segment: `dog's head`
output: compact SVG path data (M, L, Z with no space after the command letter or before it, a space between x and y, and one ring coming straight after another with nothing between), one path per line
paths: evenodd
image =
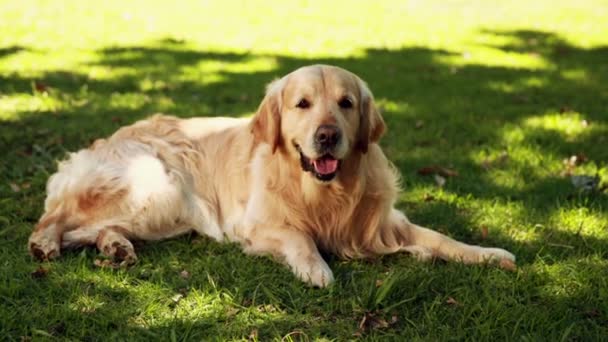
M369 143L377 143L385 129L384 122L374 103L373 96L365 83L354 74L338 67L322 65L315 65L301 68L274 82L268 86L266 95L252 123L252 131L256 140L270 145L274 154L279 149L294 159L299 159L302 170L311 173L318 181L331 182L340 171L342 161L350 157L355 153L367 153Z

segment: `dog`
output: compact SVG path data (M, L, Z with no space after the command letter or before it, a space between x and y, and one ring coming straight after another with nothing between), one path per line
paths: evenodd
M265 97L253 118L180 118L157 115L120 129L109 138L96 140L90 147L71 154L48 180L44 213L29 239L29 253L38 260L54 259L60 255L61 249L94 244L102 254L125 264L131 264L138 260L131 240L161 240L194 231L218 241L238 242L247 254L272 256L288 265L298 278L316 287L326 287L334 281L334 275L319 250L345 258L362 258L407 251L422 261L438 258L470 264L493 263L507 268L515 266L515 256L506 250L464 244L432 230L414 224L394 206L399 190L399 174L386 157L378 142L385 132L386 126L367 84L353 73L335 66L315 65L300 68L268 85Z

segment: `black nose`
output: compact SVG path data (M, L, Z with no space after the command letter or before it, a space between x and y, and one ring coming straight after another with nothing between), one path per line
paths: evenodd
M335 146L339 141L341 137L341 133L337 126L331 125L321 125L317 130L315 134L315 143L319 145L320 147L325 148L330 148Z

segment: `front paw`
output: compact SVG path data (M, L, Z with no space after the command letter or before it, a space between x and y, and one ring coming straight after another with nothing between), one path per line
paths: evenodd
M496 264L500 267L509 270L513 270L517 267L515 263L516 259L515 255L503 249L497 248L483 248L479 254L480 262L487 263Z
M324 288L333 283L334 279L333 272L324 260L313 262L315 261L309 261L307 264L294 266L294 272L302 281L306 282L315 287Z

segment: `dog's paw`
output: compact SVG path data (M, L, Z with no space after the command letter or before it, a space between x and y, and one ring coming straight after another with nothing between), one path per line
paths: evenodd
M36 260L41 261L51 260L56 258L60 256L60 245L58 241L54 240L43 234L37 234L31 236L28 244L29 252Z
M306 282L315 287L324 288L333 283L334 279L333 272L324 260L320 260L320 262L312 263L307 264L309 265L303 265L300 267L294 267L294 273L302 280Z
M503 249L497 248L483 248L479 254L479 261L483 263L497 264L501 268L509 270L513 270L517 267L515 263L516 259L515 255Z
M117 241L115 241L110 244L105 245L102 250L103 254L109 257L112 257L115 261L120 262L120 265L131 265L137 262L137 257L133 247L131 243L127 244Z

